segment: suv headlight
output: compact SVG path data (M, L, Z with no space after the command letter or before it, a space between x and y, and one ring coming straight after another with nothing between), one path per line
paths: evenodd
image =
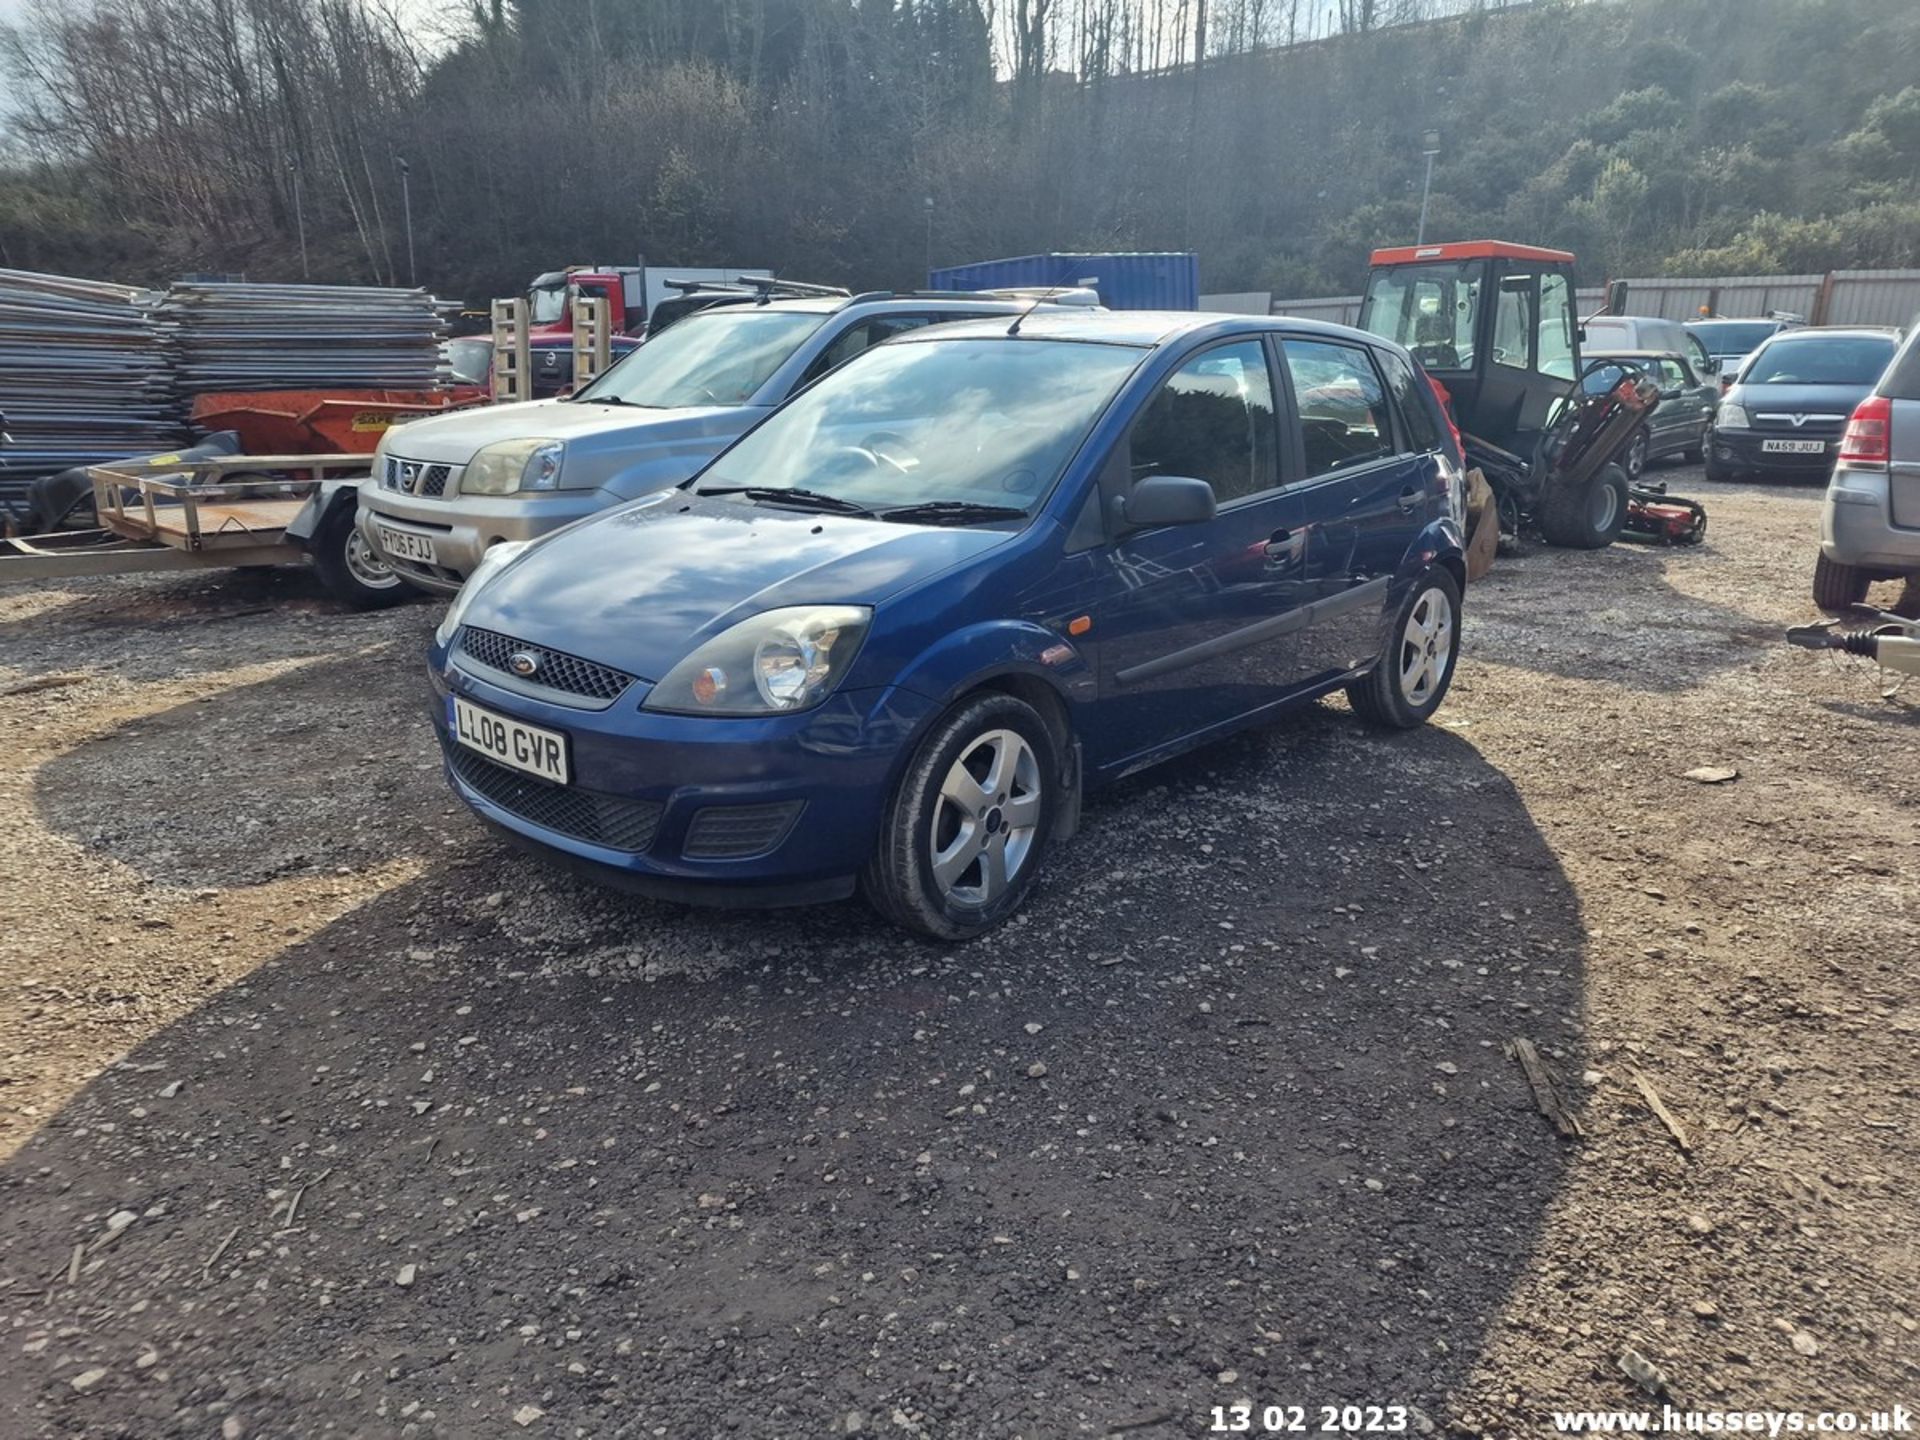
M1748 415L1742 405L1732 402L1722 401L1717 408L1714 419L1715 427L1721 429L1741 429L1750 428Z
M475 495L501 495L524 491L552 490L557 486L564 454L564 441L544 438L527 438L499 442L479 450L462 473L459 484L460 493Z
M768 611L737 624L702 645L675 666L647 696L643 709L681 713L743 716L798 712L820 704L848 670L871 621L871 609L863 606L795 606Z
M450 643L473 599L492 576L532 543L528 541L501 541L488 548L475 568L467 577L451 602L435 633L436 642L443 648Z

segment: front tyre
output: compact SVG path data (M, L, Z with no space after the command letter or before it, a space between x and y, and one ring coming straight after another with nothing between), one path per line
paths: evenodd
M314 568L329 591L338 599L357 610L381 609L398 603L412 594L412 588L373 548L355 522L357 513L352 505L335 504L317 528L308 546Z
M1645 471L1649 458L1650 443L1648 431L1644 426L1637 430L1629 443L1622 462L1630 483L1637 483Z
M1550 483L1538 506L1537 520L1544 538L1552 545L1568 548L1599 549L1611 545L1623 530L1630 501L1628 478L1619 466L1609 463L1581 484Z
M861 889L874 909L897 925L937 940L972 940L1001 923L1018 908L1033 886L1063 800L1058 746L1052 732L1034 708L1009 694L987 691L964 699L935 724L915 753L886 807L877 851L861 875Z
M1437 567L1424 571L1389 623L1389 642L1373 669L1345 689L1353 709L1366 723L1385 728L1410 729L1425 723L1440 705L1450 687L1460 642L1461 590L1451 571Z

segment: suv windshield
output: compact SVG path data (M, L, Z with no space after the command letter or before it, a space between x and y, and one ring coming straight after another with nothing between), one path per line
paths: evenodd
M1824 384L1872 386L1886 368L1895 348L1891 338L1809 336L1775 341L1754 357L1739 381L1743 384Z
M1025 514L1045 497L1092 424L1144 353L1131 346L1008 338L929 341L879 346L819 380L716 460L694 487L699 493L751 489L763 500L769 491L806 491L874 511L941 504Z
M746 404L780 365L828 318L820 311L720 308L690 315L645 342L573 398L577 402L616 402L651 408L676 408Z
M1705 346L1709 354L1717 359L1742 356L1749 353L1782 327L1776 322L1760 322L1728 323L1709 322L1687 327Z
M1430 370L1472 369L1482 264L1478 261L1401 266L1375 271L1370 275L1358 327L1407 347Z

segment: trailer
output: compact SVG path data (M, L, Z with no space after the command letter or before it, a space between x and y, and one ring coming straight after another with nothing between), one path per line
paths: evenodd
M405 598L412 590L361 537L355 524L359 486L367 477L367 456L351 454L275 456L158 457L87 467L98 527L0 540L0 582L293 564L308 559L333 595L357 609L381 608Z

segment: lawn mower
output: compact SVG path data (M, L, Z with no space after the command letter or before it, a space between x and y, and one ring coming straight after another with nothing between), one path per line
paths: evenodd
M1581 326L1574 311L1573 256L1567 252L1493 240L1375 250L1358 323L1361 328L1406 345L1446 393L1470 465L1481 469L1493 493L1503 540L1515 539L1524 525L1533 524L1550 545L1601 549L1625 531L1674 544L1696 544L1705 534L1705 511L1698 503L1668 495L1663 484L1633 485L1617 461L1660 398L1658 385L1642 367L1625 360L1580 362ZM1608 309L1624 306L1624 286L1613 287Z

